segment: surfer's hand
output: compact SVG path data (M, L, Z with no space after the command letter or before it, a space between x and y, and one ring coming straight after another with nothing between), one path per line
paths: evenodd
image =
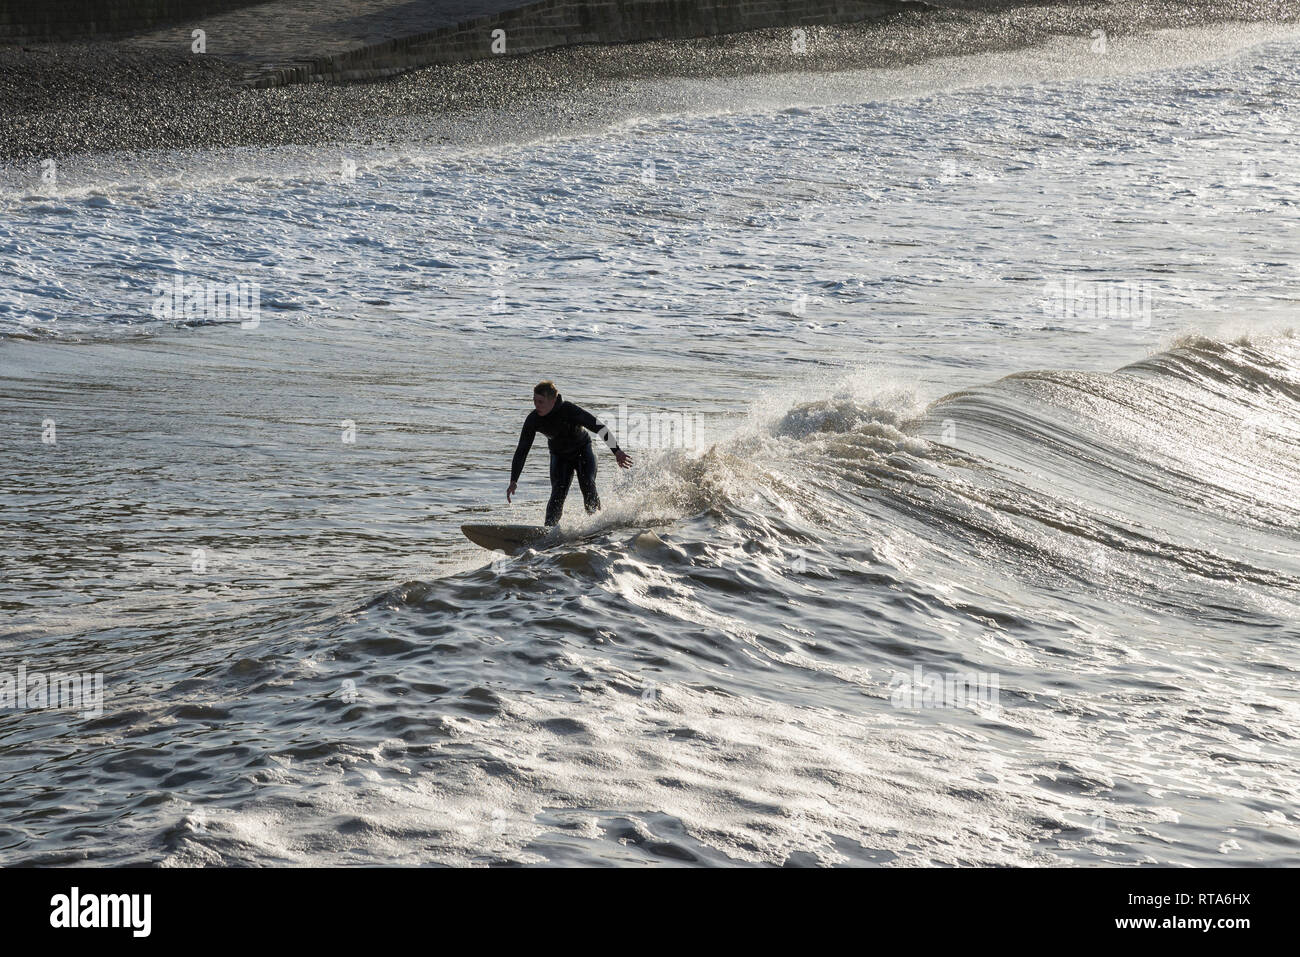
M615 453L617 464L624 469L631 468L633 463L631 457L625 452L620 450Z
M507 492L507 500L508 504L511 500L511 497L515 492L517 488L517 482L511 482L508 487Z

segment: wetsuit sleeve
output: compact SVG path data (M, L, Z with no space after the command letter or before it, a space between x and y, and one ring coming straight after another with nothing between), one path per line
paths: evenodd
M530 413L525 421L516 450L513 457L511 469L511 484L515 483L518 479L534 440L536 432L536 425L534 419L535 413Z
M616 453L621 451L611 430L600 422L589 412L575 405L574 410L574 420L590 431L595 433L604 440L611 450Z

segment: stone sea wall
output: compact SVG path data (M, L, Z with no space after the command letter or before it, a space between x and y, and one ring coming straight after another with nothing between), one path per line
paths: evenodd
M88 39L124 35L150 29L160 24L197 18L255 4L258 0L0 0L0 41Z
M270 73L258 78L256 85L265 86L324 79L352 80L378 78L422 66L528 53L553 47L702 37L769 28L857 22L908 9L926 9L929 4L904 0L543 0L523 7L424 34L399 38Z
M171 35L176 25L210 27L214 37L237 35L240 49L228 54L260 63L248 76L250 86L278 86L305 81L378 79L418 67L524 54L557 47L705 37L761 29L864 21L908 8L925 9L927 4L913 0L549 0L511 5L508 0L426 0L274 0L258 3L247 0L0 0L0 42L101 39L158 30L172 49L188 48L188 33ZM350 40L350 26L362 21L383 23L372 36ZM234 21L218 15L247 7Z

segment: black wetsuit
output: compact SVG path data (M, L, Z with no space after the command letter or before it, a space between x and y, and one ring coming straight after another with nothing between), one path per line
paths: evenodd
M614 452L620 451L609 430L587 411L557 395L555 404L549 414L541 416L534 410L526 418L512 462L511 483L517 482L537 432L547 435L550 454L550 474L552 493L547 506L545 524L551 526L559 523L564 503L576 471L588 514L599 510L601 506L595 483L596 461L588 431L600 434Z

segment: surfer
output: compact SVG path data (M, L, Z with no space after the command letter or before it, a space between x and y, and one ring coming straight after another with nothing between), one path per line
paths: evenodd
M601 508L595 482L597 465L588 431L598 433L611 449L620 467L629 469L633 464L630 456L619 448L611 431L588 412L563 398L551 380L538 383L533 394L534 410L526 418L512 462L510 483L507 490L507 502L516 491L517 482L537 432L547 435L550 454L550 476L552 492L546 508L545 526L558 525L573 477L576 471L587 514L594 513Z

